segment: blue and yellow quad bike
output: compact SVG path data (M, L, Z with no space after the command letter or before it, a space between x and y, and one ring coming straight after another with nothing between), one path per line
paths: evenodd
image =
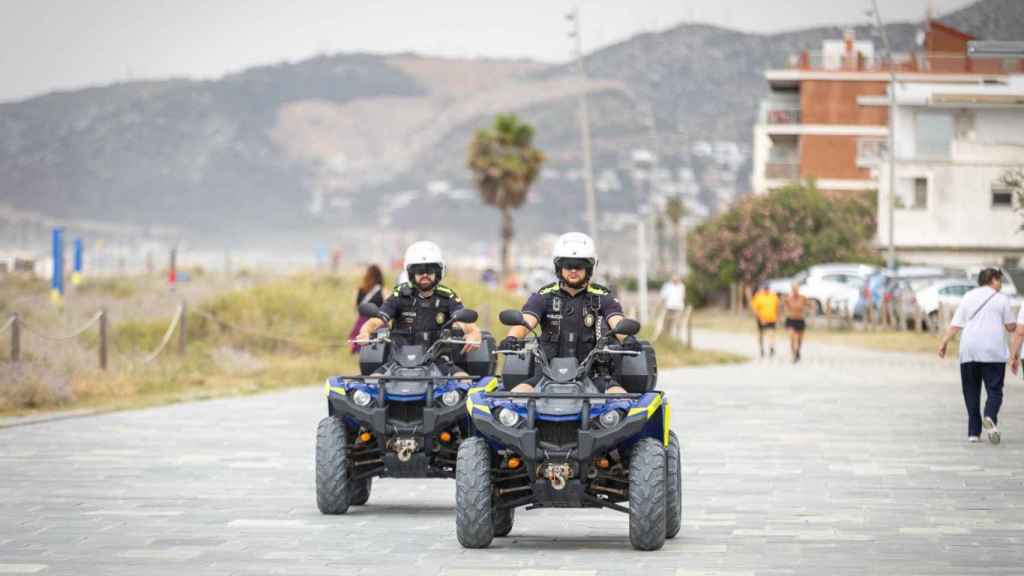
M640 352L623 350L612 337L619 334L635 335L641 326L634 320L622 319L611 333L603 337L580 365L575 357L547 359L535 333L526 339L522 350L506 351L502 376L470 390L466 406L476 433L459 446L456 470L456 523L458 540L466 548L488 547L494 536L505 536L511 531L516 507L608 508L628 514L630 542L638 550L657 550L678 533L681 525L681 461L679 441L669 428L669 405L663 393L655 390L657 368L653 348L645 343ZM532 374L540 374L532 393L515 393L507 391ZM503 325L525 325L521 312L506 309L500 316ZM601 394L599 390L618 382L628 394Z
M316 445L316 492L318 509L325 514L345 514L350 505L364 505L370 497L373 477L412 478L451 478L455 476L457 451L461 442L469 436L470 425L465 403L469 388L489 380L493 371L494 338L484 331L480 348L460 356L465 341L453 336L450 326L455 322L476 322L477 312L462 308L442 327L440 337L427 348L419 345L391 345L391 334L381 330L369 341L360 341L360 377L331 377L325 382L328 416L319 422ZM474 379L455 379L449 376L452 361L458 361ZM360 305L360 314L374 318L379 312L374 304Z

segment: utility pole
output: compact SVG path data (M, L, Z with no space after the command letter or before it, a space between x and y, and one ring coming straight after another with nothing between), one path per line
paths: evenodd
M593 182L593 175L589 120L586 96L586 79L583 58L579 11L577 6L565 15L572 25L569 36L574 39L574 46L573 55L577 63L577 69L580 91L578 96L580 129L583 155L583 176L586 200L588 232L595 244L599 246L597 230L596 198Z
M873 12L878 30L881 36L887 57L890 77L889 96L888 128L887 133L889 194L888 199L888 236L887 267L894 270L896 266L896 259L894 243L894 232L895 188L895 153L894 118L896 111L895 97L896 85L896 77L893 57L889 40L878 9L877 0L872 0Z

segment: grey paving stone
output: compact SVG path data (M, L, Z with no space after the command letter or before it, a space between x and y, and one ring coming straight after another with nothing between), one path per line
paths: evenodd
M454 537L452 481L378 480L369 504L341 517L321 516L315 508L312 461L315 427L325 408L316 388L0 428L0 573L91 574L475 574L735 574L1020 574L1024 565L1024 428L1021 424L1022 381L1008 378L1001 424L1004 443L968 445L956 364L926 357L816 346L811 332L804 362L795 366L780 360L662 372L660 381L672 400L674 426L684 450L684 523L682 533L658 552L640 553L629 548L626 516L610 511L539 510L519 513L513 533L486 550L462 550ZM754 338L698 333L698 343L752 352Z

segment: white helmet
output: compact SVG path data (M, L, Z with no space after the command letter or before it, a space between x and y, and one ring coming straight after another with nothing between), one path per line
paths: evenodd
M415 280L414 274L410 271L410 267L419 264L434 264L438 266L439 270L435 282L440 282L445 273L446 267L441 249L436 243L429 241L419 241L410 245L405 252L403 267L408 274L410 282Z
M593 241L588 235L577 232L572 232L561 235L555 243L553 251L553 260L556 275L559 275L559 262L563 259L583 259L589 261L590 265L589 273L592 274L598 263L595 246Z

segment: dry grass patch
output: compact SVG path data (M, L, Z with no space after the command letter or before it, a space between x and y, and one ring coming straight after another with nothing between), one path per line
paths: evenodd
M887 351L933 354L937 353L941 335L928 332L881 330L865 331L859 323L852 328L842 329L827 329L824 324L818 325L816 321L812 321L807 330L805 340L833 345L848 346ZM756 325L752 316L731 314L716 310L699 310L693 315L694 328L699 329L750 334L750 338L756 338ZM948 354L956 356L957 351L957 341L953 340ZM779 324L779 336L786 337L781 318Z

